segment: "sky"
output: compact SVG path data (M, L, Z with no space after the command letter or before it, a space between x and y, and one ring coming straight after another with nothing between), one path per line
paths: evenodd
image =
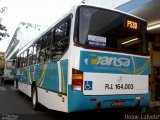
M2 24L6 26L10 35L11 36L7 38L3 38L1 42L0 40L0 51L5 52L12 37L17 27L20 22L24 22L42 25L48 26L52 24L60 17L68 11L70 10L71 6L72 6L81 2L83 0L0 0L0 8L4 6L5 6L8 8L4 13L0 14L0 17L2 17Z

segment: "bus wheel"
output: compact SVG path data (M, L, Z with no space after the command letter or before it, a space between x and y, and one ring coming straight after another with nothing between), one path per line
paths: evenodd
M38 108L38 98L37 87L35 85L32 89L32 106L34 110L37 110Z

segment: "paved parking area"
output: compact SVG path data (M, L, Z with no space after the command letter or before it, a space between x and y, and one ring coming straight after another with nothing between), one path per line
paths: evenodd
M147 112L148 113L142 114L137 112L136 110L132 109L123 109L98 111L94 111L82 112L68 114L60 112L53 111L49 110L42 106L41 107L39 111L34 111L32 108L31 99L27 96L22 93L18 93L14 87L13 85L0 85L0 120L105 120L109 119L128 120L160 120L160 108L156 108L154 106L152 109L148 109Z

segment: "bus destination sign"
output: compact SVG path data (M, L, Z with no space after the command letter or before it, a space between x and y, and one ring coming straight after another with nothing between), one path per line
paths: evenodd
M125 23L125 26L128 28L126 29L137 30L139 29L139 25L137 21L129 19L127 19Z

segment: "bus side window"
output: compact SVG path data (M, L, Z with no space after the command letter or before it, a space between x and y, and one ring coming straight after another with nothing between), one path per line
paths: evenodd
M39 59L41 64L42 62L43 64L45 57L45 50L43 49L41 50L39 55L40 55Z
M23 63L24 59L23 53L21 53L21 57L20 66L23 67Z
M18 62L17 66L18 68L21 67L21 55L19 55L18 58Z
M53 33L53 39L54 41L52 43L51 51L52 55L51 53L51 58L57 60L55 59L59 59L64 53L67 49L69 44L69 40L70 26L70 19L66 21L61 24L56 28L55 29Z
M27 49L24 53L24 59L23 63L24 65L22 66L26 67L28 62L27 54L28 50Z
M36 43L36 63L40 63L40 53L41 43L41 39L37 41L39 42Z
M46 37L47 46L45 50L45 53L46 61L50 61L51 53L51 45L52 35L52 31L49 31L49 32Z
M28 65L32 65L33 63L33 46L31 46L28 50Z
M44 39L45 38L41 38L40 48L39 57L39 63L43 63L44 61L44 50L43 50L45 46Z
M45 53L44 58L45 56L44 62L46 62L50 60L50 56L51 52L50 49L51 51L51 43L52 35L52 31L50 30L45 36L45 46L46 44L45 49Z
M36 60L37 54L36 55L37 51L37 44L36 42L33 46L33 56L32 63L35 64L36 64Z
M20 54L17 58L17 66L15 67L19 68L20 66Z
M15 66L16 65L16 61L14 59L12 62L12 66Z

